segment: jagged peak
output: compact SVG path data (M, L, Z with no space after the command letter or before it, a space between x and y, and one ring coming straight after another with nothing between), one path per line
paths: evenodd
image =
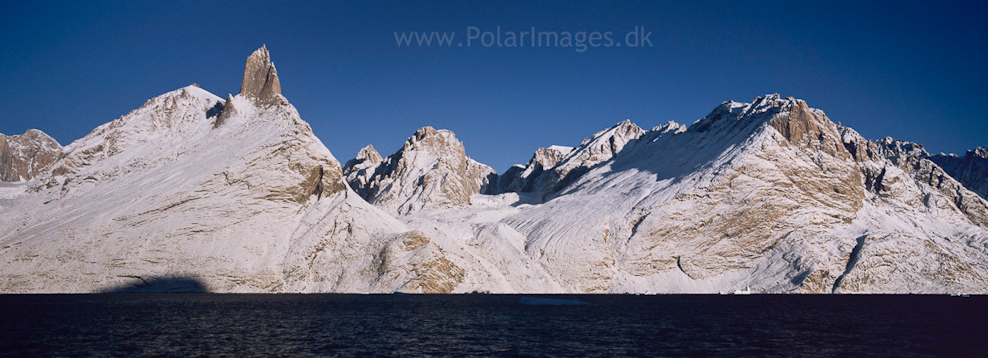
M53 138L42 131L35 129L27 129L24 134L7 136L0 133L0 181L26 181L37 177L46 171L56 161L63 151L63 147Z
M801 142L805 136L812 136L812 139L822 141L826 135L836 139L840 137L836 124L829 120L823 112L819 110L812 109L802 100L789 97L784 100L776 99L770 108L778 108L773 114L769 124L773 127L791 143Z
M402 215L428 208L445 208L469 205L471 195L482 193L489 194L497 191L497 174L489 167L467 157L462 144L451 131L426 126L418 129L405 142L402 148L383 160L372 146L365 147L344 166L344 172L351 187L371 204L377 205Z
M702 131L709 128L711 124L724 118L736 120L760 120L772 121L772 125L791 141L797 141L808 131L813 131L823 125L837 129L837 124L830 122L823 111L809 107L804 100L791 97L782 97L778 94L768 94L756 97L751 103L742 103L731 101L723 103L712 111L710 115L694 123Z
M254 52L247 59L244 72L240 94L246 97L254 99L262 104L273 103L277 102L281 94L281 88L280 83L274 63L270 59L270 54L267 49L265 44Z
M455 135L452 131L444 129L436 129L430 126L425 126L416 130L413 134L413 138L420 140L429 137L436 136L451 137L455 137Z
M379 153L372 145L368 145L360 149L355 158L355 159L364 162L377 164L383 161L382 157Z
M887 157L899 157L903 156L914 157L920 157L925 158L929 156L923 145L913 142L902 140L897 140L890 137L885 137L874 142L878 147L880 152Z
M977 157L984 158L988 158L988 146L982 147L980 146L971 151L968 151L969 155L973 155Z
M385 161L372 145L367 145L359 150L356 156L345 163L342 168L343 173L353 189L366 195L366 186L373 176L375 172L375 168L379 167Z
M805 101L791 97L783 97L777 94L768 94L756 97L751 103L724 102L703 118L693 123L686 131L694 133L716 132L723 136L747 136L763 133L773 136L784 146L793 145L818 150L839 158L848 158L851 154L847 149L847 143L854 140L849 133L842 133L839 126L828 118L824 112L809 107Z
M687 130L691 132L705 132L711 130L715 125L719 127L721 122L735 122L755 112L756 105L764 102L762 97L756 97L752 103L744 103L732 101L723 102L712 110L709 114L693 122ZM733 123L729 125L734 127Z
M686 131L687 127L684 125L674 121L669 121L661 125L655 127L650 131L661 133L673 132L675 134L681 133Z
M803 109L808 110L808 106L806 105L805 101L791 97L782 98L779 94L767 94L763 96L758 96L741 111L741 116L749 116L762 113L771 112L778 112L786 110L799 109Z
M988 159L988 150L985 150L988 146L984 147L979 146L974 149L966 150L964 157L976 157L984 159ZM962 158L958 154L952 153L941 152L932 156L944 157L957 158ZM890 139L890 137L886 137Z
M235 105L235 101L233 95L229 93L225 101L221 112L214 123L214 128L220 127L226 120L235 115L239 113Z
M539 164L543 169L548 169L553 167L575 149L571 147L555 146L551 146L547 148L538 148L529 162L529 167L534 167L535 164Z
M758 96L749 103L730 101L723 102L718 106L708 115L694 122L691 126L708 126L712 122L718 121L723 118L740 119L744 117L751 117L758 114L769 112L778 112L785 108L801 107L807 107L804 101L790 97L784 99L778 94L767 94L763 96Z
M574 147L557 145L552 145L544 149L548 150L560 152L565 154L570 152L574 150Z
M0 137L5 137L13 139L39 139L53 142L57 144L58 142L53 138L46 133L40 130L36 129L27 129L23 134L17 135L5 135L2 133L0 133Z
M412 136L407 139L401 151L411 151L424 150L436 156L441 156L450 149L459 152L464 152L464 146L455 136L454 132L444 129L436 129L430 126L425 126L415 131Z
M763 96L756 97L756 103L758 99L760 99L768 101L775 101L781 99L781 98L780 94L776 93L771 93L773 94L767 94ZM788 99L792 99L792 97L788 97Z
M270 62L270 54L267 48L266 49L266 44L262 44L262 47L256 50L249 56L248 61L255 59L259 61Z
M623 138L639 138L645 131L637 125L633 123L629 118L606 129L599 131L589 138L584 139L581 143L581 146L585 146L593 142L610 138L617 136Z
M425 127L418 128L413 134L413 136L420 138L421 138L437 133L436 129L430 126L423 126Z
M625 120L596 133L591 137L582 141L580 146L571 151L555 164L554 170L559 178L563 178L573 169L579 167L590 167L615 156L630 142L639 138L645 134L644 130L629 120Z

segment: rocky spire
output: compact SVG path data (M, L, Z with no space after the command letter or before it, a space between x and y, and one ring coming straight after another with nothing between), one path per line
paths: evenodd
M384 160L372 145L367 145L359 151L355 159L370 163L377 164Z
M235 108L234 99L232 95L228 94L228 96L224 103L223 108L220 114L217 118L214 123L214 128L220 127L229 118L237 114L238 110Z
M274 101L281 92L280 82L278 78L276 69L274 65L270 60L270 55L264 44L262 47L255 51L248 57L245 68L240 94L258 101L258 103L270 103Z

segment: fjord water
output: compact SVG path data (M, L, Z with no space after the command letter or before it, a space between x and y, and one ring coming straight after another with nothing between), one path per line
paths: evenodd
M424 356L790 356L813 357L854 356L920 357L925 356L983 356L988 353L988 297L832 295L753 295L749 296L683 295L634 296L630 295L410 295L118 294L89 295L0 295L0 356L172 356L195 357ZM521 297L546 297L584 301L590 305L536 306L519 304Z

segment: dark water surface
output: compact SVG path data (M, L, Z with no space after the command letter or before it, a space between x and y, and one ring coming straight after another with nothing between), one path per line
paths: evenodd
M988 297L900 296L755 295L748 296L692 295L639 296L627 295L568 295L555 297L589 302L586 306L520 306L518 295L268 295L168 294L110 294L102 295L0 295L0 356L310 357L315 356L610 356L723 356L872 357L969 356L988 357Z

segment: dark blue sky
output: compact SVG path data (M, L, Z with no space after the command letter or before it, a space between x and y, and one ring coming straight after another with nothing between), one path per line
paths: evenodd
M669 120L690 124L725 100L749 101L768 92L801 98L871 139L887 136L919 142L934 152L957 152L988 143L988 117L983 110L988 99L988 26L986 5L890 2L883 4L819 2L696 3L687 1L607 4L566 2L497 4L324 2L283 6L267 1L255 3L184 2L56 3L9 2L0 13L0 133L17 135L32 127L44 130L65 145L139 106L149 98L194 83L220 96L238 92L246 56L265 42L279 71L283 92L336 157L344 162L365 144L373 144L385 155L395 152L416 128L427 125L453 130L466 146L468 155L501 171L514 163L525 163L538 146L575 145L596 131L628 118L646 129ZM611 31L619 42L637 25L651 34L652 48L590 48L581 53L572 48L485 48L474 41L471 47L398 47L393 33L416 31L455 32L454 43L465 42L469 26L485 31L561 31Z

